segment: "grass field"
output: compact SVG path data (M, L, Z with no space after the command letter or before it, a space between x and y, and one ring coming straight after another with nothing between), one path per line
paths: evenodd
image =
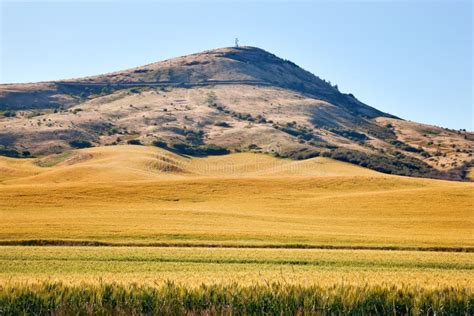
M302 296L328 293L337 290L348 311L359 303L347 293L378 296L381 301L390 299L387 293L401 291L407 295L411 310L426 313L425 307L447 306L452 303L466 313L472 312L474 268L474 184L391 176L324 158L295 161L279 159L264 155L247 153L201 158L187 158L160 149L140 146L117 146L85 149L39 159L17 159L0 158L0 245L0 313L18 293L26 293L25 303L36 294L48 288L70 288L72 292L83 283L102 294L106 285L115 282L114 291L122 291L133 283L150 288L136 290L144 295L159 288L166 287L166 281L175 282L181 294L194 287L200 294L192 293L191 301L208 290L199 290L201 282L214 287L217 294L252 291L250 287L258 283L260 292L270 294L271 283L278 282L282 293L294 293L296 287ZM84 245L101 243L108 246L88 247ZM214 302L213 309L225 308ZM436 310L442 314L455 309ZM325 247L348 249L316 249Z
M380 314L469 315L474 312L474 253L405 251L293 249L186 248L132 247L12 247L0 247L0 311L13 314L23 312L40 314L59 313L107 314L188 313L219 314L223 313L292 314L299 313L322 314Z
M106 247L1 247L0 260L0 281L7 282L12 279L16 281L59 281L75 284L83 282L96 283L100 280L104 282L137 283L151 285L169 280L190 286L197 286L203 283L230 284L236 282L245 285L278 281L284 283L307 285L315 284L330 286L341 282L354 285L365 284L375 285L392 284L430 287L434 288L449 286L454 284L474 290L474 253L427 252L413 251L336 250L306 249L264 249L210 248Z
M39 167L38 161L2 159L3 180L0 184L0 241L37 239L84 240L120 242L151 242L230 244L276 244L355 245L435 247L474 247L473 226L474 184L388 176L351 165L322 158L299 161L281 160L257 154L239 154L217 157L191 159L153 148L136 146L119 146L82 150L63 157L59 163L57 157L48 158L56 163L50 167Z

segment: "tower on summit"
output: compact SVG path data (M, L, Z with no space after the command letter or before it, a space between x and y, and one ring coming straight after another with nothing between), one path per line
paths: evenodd
M235 38L235 47L239 47L239 43L237 42L239 42L238 38Z

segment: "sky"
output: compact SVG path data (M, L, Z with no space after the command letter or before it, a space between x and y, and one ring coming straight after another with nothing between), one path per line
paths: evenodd
M27 82L72 78L124 69L174 57L220 47L233 46L235 37L239 38L240 44L259 47L291 61L338 86L342 92L352 93L362 102L404 119L451 128L474 130L473 101L473 4L471 0L444 0L300 1L272 1L268 0L216 1L86 0L65 1L53 0L0 0L0 83Z

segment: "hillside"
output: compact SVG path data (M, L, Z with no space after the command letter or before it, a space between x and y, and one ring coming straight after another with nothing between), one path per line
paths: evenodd
M119 181L162 180L172 179L177 180L197 178L247 177L338 176L375 176L380 177L384 175L371 170L326 158L318 157L300 161L278 159L267 155L252 153L238 153L222 156L196 157L192 158L179 155L163 149L140 146L109 146L77 150L33 159L0 158L0 184L40 184L85 182L90 183L110 183Z
M474 236L473 231L474 183L404 177L385 174L329 158L317 157L301 160L283 159L260 153L235 153L219 156L193 157L150 146L117 145L71 150L35 158L16 158L0 157L0 303L0 309L11 315L55 311L59 314L80 314L82 310L91 311L92 301L95 314L196 314L196 306L206 306L201 314L211 314L208 301L223 303L222 315L229 312L229 304L247 306L236 299L248 288L249 297L258 297L257 302L268 301L269 294L262 295L257 286L280 293L289 293L297 304L284 299L285 306L297 306L303 297L292 289L319 286L304 299L304 306L322 306L307 312L318 315L330 304L338 305L340 315L348 312L348 302L330 296L342 292L351 304L361 306L354 298L365 297L371 302L385 300L375 311L387 311L391 305L395 315L410 299L426 308L425 300L441 313L466 314L449 302L450 297L467 311L471 304L462 295L473 288L474 264ZM189 298L172 299L174 295L196 290L203 294L191 305ZM162 306L175 301L177 306L190 306L187 311L155 309L151 312L150 306ZM253 310L241 314L259 314L264 309L252 302ZM78 301L85 305L76 311L66 310L60 306L78 306ZM128 302L146 307L130 313ZM269 314L299 314L284 308L284 312L272 310ZM153 286L148 294L138 294L144 286ZM115 307L98 309L102 301ZM232 295L218 296L229 289L235 289ZM393 297L386 295L398 288ZM7 304L21 307L10 309ZM170 290L161 290L162 284ZM274 300L281 302L280 294Z
M336 87L290 62L258 48L250 47L216 49L163 61L127 70L92 77L28 84L0 84L0 155L15 157L40 156L68 151L72 147L98 146L135 143L165 147L181 154L202 155L231 152L259 152L297 159L305 159L318 156L331 157L387 173L458 180L467 179L467 171L473 161L474 133L452 130L406 121L373 108L359 101L351 94L341 93Z
M184 157L162 149L140 146L110 146L77 150L58 155L32 159L0 158L0 241L43 240L68 240L134 243L147 243L266 244L276 245L288 243L310 245L400 247L473 247L472 228L473 184L386 175L346 163L320 157L300 161L284 160L261 154L241 153L217 157Z

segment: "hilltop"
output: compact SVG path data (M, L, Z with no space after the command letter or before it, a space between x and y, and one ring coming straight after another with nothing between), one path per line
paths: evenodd
M65 152L72 148L126 144L153 145L166 148L178 154L193 155L223 154L230 152L258 152L296 159L306 159L319 156L331 157L387 173L461 180L466 178L473 158L474 134L466 131L457 131L407 121L364 104L353 95L340 92L337 87L288 61L256 47L231 47L212 50L162 61L127 70L91 77L26 84L5 84L0 86L0 154L15 157L41 156Z

